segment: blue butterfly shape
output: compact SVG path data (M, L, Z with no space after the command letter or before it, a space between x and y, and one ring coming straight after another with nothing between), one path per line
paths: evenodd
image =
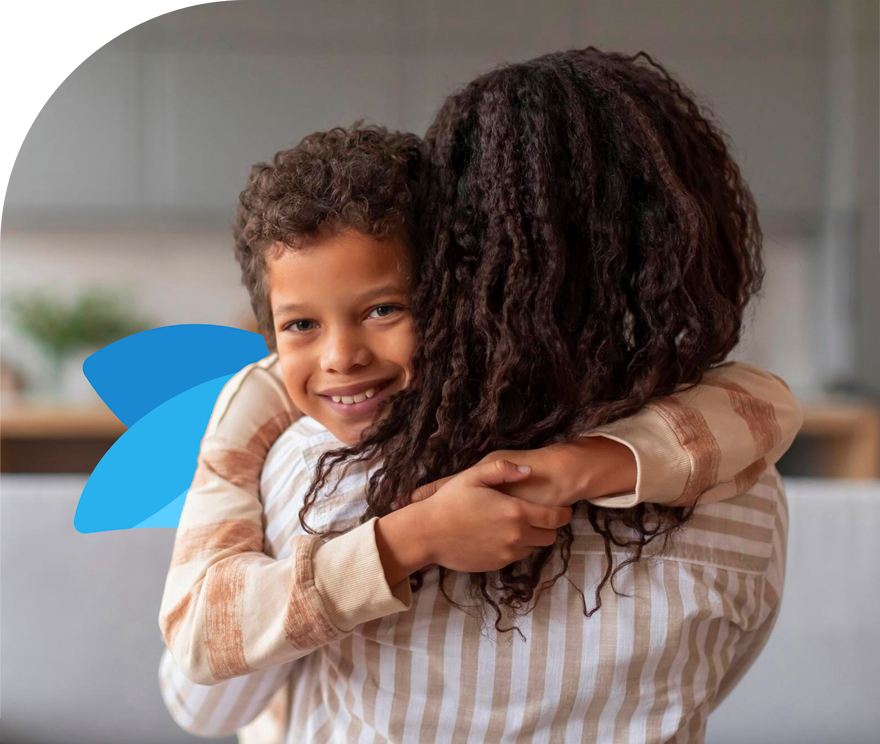
M128 430L114 443L92 472L80 497L73 525L80 533L151 527L176 527L195 471L201 441L221 388L238 370L270 354L261 335L225 326L190 324L163 327L134 334L107 346L84 360L83 371L93 388Z

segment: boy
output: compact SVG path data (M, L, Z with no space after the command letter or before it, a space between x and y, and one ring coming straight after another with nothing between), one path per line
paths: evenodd
M497 569L555 540L555 530L570 519L570 502L636 491L615 501L619 507L646 500L671 501L682 494L653 493L654 483L691 481L700 464L686 442L677 440L656 410L647 410L604 429L579 445L519 453L512 460L534 466L532 474L519 472L512 464L474 467L429 498L358 526L330 541L292 532L281 544L264 534L284 507L283 499L261 505L257 492L266 451L303 412L345 443L354 442L391 396L408 385L416 333L408 309L408 273L419 268L413 241L412 196L418 173L418 140L374 128L312 134L295 149L277 154L273 164L256 166L241 199L235 249L260 327L277 354L238 373L221 394L200 453L199 466L182 515L159 618L165 639L183 673L202 686L268 669L281 684L292 675L288 666L316 649L346 637L355 627L408 608L412 601L407 575L433 562L461 572ZM729 450L709 478L699 472L703 499L722 492L733 474L762 458L772 464L786 449L799 423L797 405L779 380L742 365L721 370L756 398L771 402L782 432L762 452ZM167 658L163 663L163 693L177 720L192 731L215 734L244 725L233 713L257 713L274 687L251 684L249 705L233 705L226 716L215 715L220 693L228 704L229 691L182 684L213 711L187 703ZM688 401L704 406L713 431L743 425L722 388L707 385ZM556 502L550 506L510 499L492 486L518 481L521 490L533 479L542 488L519 492L526 498ZM288 503L304 495L287 490Z

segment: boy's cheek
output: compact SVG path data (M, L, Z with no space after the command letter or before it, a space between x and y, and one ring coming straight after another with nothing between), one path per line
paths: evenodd
M302 410L304 394L304 382L301 378L301 374L295 361L295 357L279 343L278 348L278 353L285 387L289 396L296 406Z

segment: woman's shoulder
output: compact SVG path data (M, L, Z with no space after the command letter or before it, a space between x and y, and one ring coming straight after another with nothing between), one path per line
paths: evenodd
M787 539L788 507L783 481L775 466L771 465L749 489L730 498L697 506L691 519L676 537L669 552L670 557L689 562L751 574L765 574L774 569L775 548L784 547Z
M692 564L750 574L765 574L774 571L780 549L784 551L787 538L788 508L783 482L775 466L769 466L758 480L747 490L730 498L696 506L690 519L682 528L674 532L667 544L662 538L653 539L642 552L646 559L674 560L687 564ZM572 551L593 552L605 552L605 543L585 519L572 521L575 540ZM611 530L620 538L634 538L636 534L621 528ZM626 548L612 545L612 551L621 554L627 552Z

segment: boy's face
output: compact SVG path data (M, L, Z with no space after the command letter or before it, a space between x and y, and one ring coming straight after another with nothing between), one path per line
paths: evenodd
M396 237L381 241L354 231L343 231L296 251L287 250L268 262L267 282L277 345L286 388L297 408L326 426L338 439L350 445L358 442L362 430L370 425L389 397L407 386L411 375L411 360L415 343L415 330L410 312L409 261L404 244Z

